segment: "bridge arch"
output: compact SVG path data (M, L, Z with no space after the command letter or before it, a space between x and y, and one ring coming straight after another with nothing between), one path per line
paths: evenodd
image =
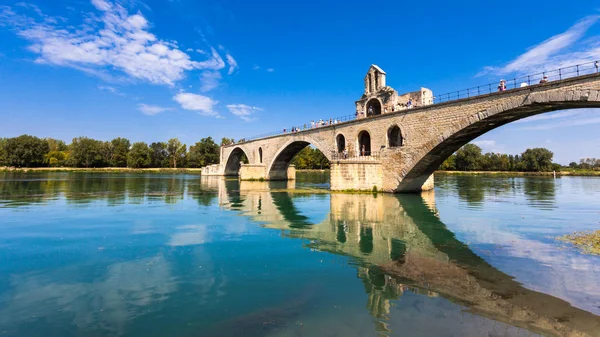
M326 158L331 162L333 148L329 148L324 146L319 142L305 135L293 137L293 138L285 143L276 153L272 160L268 165L267 176L269 180L288 180L287 171L292 160L296 154L309 145L313 146L323 153Z
M242 162L244 156L249 159L247 153L240 147L235 147L231 152L228 157L227 161L224 168L224 176L238 176L239 172Z
M577 95L572 91L560 91L550 94L542 92L530 92L525 98L517 96L499 104L495 105L466 117L454 123L439 134L433 134L428 137L429 141L418 147L416 152L411 153L410 160L405 163L403 172L398 176L398 186L393 190L403 192L418 191L439 166L451 155L463 146L480 136L492 130L515 121L540 114L561 110L592 108L600 108L600 91L592 90L581 90Z

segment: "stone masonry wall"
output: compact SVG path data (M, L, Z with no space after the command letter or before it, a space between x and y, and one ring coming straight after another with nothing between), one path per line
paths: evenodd
M348 190L372 190L375 186L379 191L382 187L382 183L381 164L378 162L365 162L359 161L355 162L349 161L337 161L332 163L331 162L330 176L331 190L337 191Z

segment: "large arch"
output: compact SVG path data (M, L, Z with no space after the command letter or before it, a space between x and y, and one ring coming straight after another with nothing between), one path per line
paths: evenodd
M411 155L412 160L404 165L403 171L407 173L399 178L395 192L408 192L419 191L425 182L446 159L463 146L484 134L499 127L515 121L536 115L561 110L592 108L600 108L600 92L595 97L599 100L583 100L565 92L555 94L552 101L547 93L532 93L525 99L517 97L501 105L495 106L467 117L453 124L439 134L430 135L427 143L419 147L418 151Z
M296 154L309 145L316 147L330 162L331 160L332 153L319 144L308 137L293 137L295 138L289 141L277 152L272 161L268 166L267 174L268 180L288 180L287 171L292 160ZM335 151L332 148L331 151Z
M248 157L244 150L240 147L236 147L236 148L232 150L227 160L224 170L224 176L239 176L239 172L241 165L244 155L247 159Z

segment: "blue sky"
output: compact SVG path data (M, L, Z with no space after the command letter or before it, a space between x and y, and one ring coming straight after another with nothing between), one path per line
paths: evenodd
M377 64L387 72L389 85L402 93L426 87L438 94L538 71L600 58L600 5L595 1L568 2L564 1L432 1L425 3L390 1L301 1L105 0L41 0L27 2L0 0L0 137L13 137L24 133L66 140L82 135L104 140L120 136L136 141L152 142L177 137L190 145L205 136L242 138L303 124L311 120L353 114L355 102L363 93L363 77L371 64ZM555 160L564 164L585 157L600 157L600 111L588 109L555 112L504 126L480 137L476 142L485 151L519 153L530 147L546 147L555 152Z

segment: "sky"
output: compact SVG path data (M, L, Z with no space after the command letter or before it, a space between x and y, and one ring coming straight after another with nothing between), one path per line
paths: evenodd
M431 1L424 3L393 1L347 1L117 0L50 0L22 1L0 0L0 137L12 137L24 134L61 139L69 143L73 137L84 136L105 140L121 137L150 143L176 137L188 145L210 135L219 142L222 137L239 139L301 125L310 121L354 114L356 100L363 94L363 77L372 63L387 71L387 84L402 93L429 87L436 95L517 76L600 59L600 5L596 0L573 3L565 1ZM485 151L518 154L528 148L546 147L555 153L555 161L564 164L587 157L600 157L600 108L552 112L515 122L488 132L474 141Z

